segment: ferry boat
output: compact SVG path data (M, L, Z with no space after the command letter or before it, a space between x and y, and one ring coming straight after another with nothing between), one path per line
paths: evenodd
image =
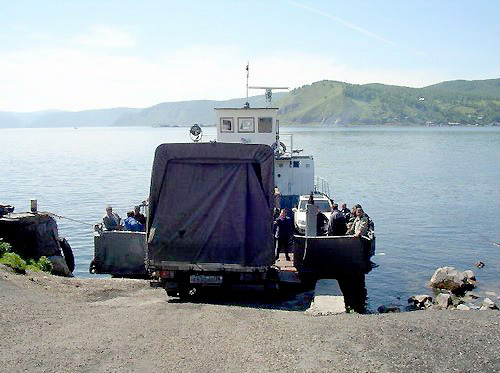
M158 250L152 252L148 246L155 246L154 240L163 232L159 224L151 221L157 218L148 216L147 232L108 231L97 229L94 236L95 251L91 269L92 273L106 273L118 276L147 276L153 273L166 285L177 281L175 289L179 288L179 283L192 280L198 285L208 285L221 284L226 273L233 271L246 274L247 279L265 279L270 268L295 272L312 273L325 277L331 277L343 272L365 274L371 269L369 259L374 252L375 238L372 231L371 236L354 239L350 236L296 237L298 255L294 256L293 263L274 263L274 247L268 246L272 236L265 229L260 232L266 236L253 238L262 241L266 259L256 264L249 265L244 255L233 263L216 263L213 256L203 263L199 263L200 255L179 261L166 257L154 258ZM215 108L216 120L216 139L210 139L202 133L201 125L194 125L190 130L191 139L198 144L198 148L184 144L164 144L157 148L153 170L150 201L154 206L149 206L148 213L155 215L160 205L157 199L162 198L155 183L159 177L163 180L179 180L174 177L168 178L165 162L161 157L171 157L170 153L184 153L183 157L173 161L182 163L189 159L191 163L198 161L202 153L210 149L207 144L219 144L217 153L226 163L231 156L226 150L234 149L234 162L244 162L243 150L258 146L264 154L269 148L273 157L271 169L267 163L262 172L272 172L273 207L291 209L296 206L300 196L318 193L329 196L329 183L315 175L314 159L312 155L302 155L302 149L294 148L293 135L280 132L278 108L271 106L272 87L263 87L266 91L266 107L252 107L247 103L243 108ZM166 245L172 247L184 233L184 228L178 232L168 231L171 238ZM263 219L268 219L270 212L260 207ZM200 165L212 162L210 154L203 154L208 160ZM176 211L172 213L188 215L190 211ZM176 291L164 285L165 289L173 295ZM190 158L193 152L200 153L195 157ZM222 144L235 144L231 148ZM248 224L245 220L235 224ZM170 220L162 224L174 224ZM279 277L267 275L267 279ZM211 212L207 210L205 215L209 216ZM205 193L216 193L209 190ZM235 276L227 276L233 280ZM226 237L229 242L232 237Z

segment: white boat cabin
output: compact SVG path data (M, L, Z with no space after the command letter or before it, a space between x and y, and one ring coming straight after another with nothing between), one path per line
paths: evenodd
M271 146L275 152L275 183L282 196L282 207L289 207L297 203L299 195L309 194L314 189L314 160L312 156L303 156L298 154L303 150L293 148L293 139L291 134L279 134L279 121L277 117L278 108L245 108L216 108L217 141L222 142L254 144L265 144Z

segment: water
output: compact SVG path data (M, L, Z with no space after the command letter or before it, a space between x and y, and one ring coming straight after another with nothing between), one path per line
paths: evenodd
M366 276L369 308L374 309L385 303L406 304L407 297L419 293L430 293L427 282L437 267L448 265L463 269L473 269L479 281L478 293L489 291L500 293L500 248L492 243L500 241L500 128L321 128L286 128L294 134L294 145L315 157L317 174L328 180L333 198L338 202L360 203L376 223L377 255L372 259L379 266ZM111 204L121 216L148 196L152 162L156 145L165 142L189 142L187 128L53 128L49 129L0 129L0 203L16 205L16 211L28 211L30 198L38 198L39 209L91 223L100 222L107 204ZM88 266L93 254L93 227L59 219L60 234L67 238L73 248L76 259L75 276L89 277ZM480 259L487 265L482 269L475 268L474 263ZM215 135L215 128L207 128L204 133Z

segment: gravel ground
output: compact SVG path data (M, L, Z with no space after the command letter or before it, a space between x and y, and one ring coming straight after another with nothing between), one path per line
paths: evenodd
M224 371L252 372L259 371L307 371L362 372L401 371L406 370L428 372L469 371L500 372L500 311L427 311L374 315L343 314L335 316L313 317L304 314L312 295L307 293L296 294L273 304L265 303L259 291L241 291L230 294L212 294L195 303L184 303L168 298L163 290L149 287L149 282L139 280L62 278L36 273L17 275L0 266L0 372L58 372L63 371L126 372L189 371L193 372Z

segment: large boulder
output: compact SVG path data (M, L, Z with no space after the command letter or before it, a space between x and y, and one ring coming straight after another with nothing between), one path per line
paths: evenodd
M437 269L433 275L430 281L430 286L437 289L443 289L451 291L455 293L462 293L475 287L476 281L473 271L468 270L461 272L453 267L443 267Z
M70 253L71 249L65 240L59 239L57 223L55 219L48 213L27 213L10 213L0 217L0 237L2 238L12 246L12 251L27 259L30 258L38 260L42 256L46 257L53 263L53 273L65 276L70 276L72 271L67 265L74 267L71 263L67 263L65 255ZM65 252L61 249L61 243L66 243Z

